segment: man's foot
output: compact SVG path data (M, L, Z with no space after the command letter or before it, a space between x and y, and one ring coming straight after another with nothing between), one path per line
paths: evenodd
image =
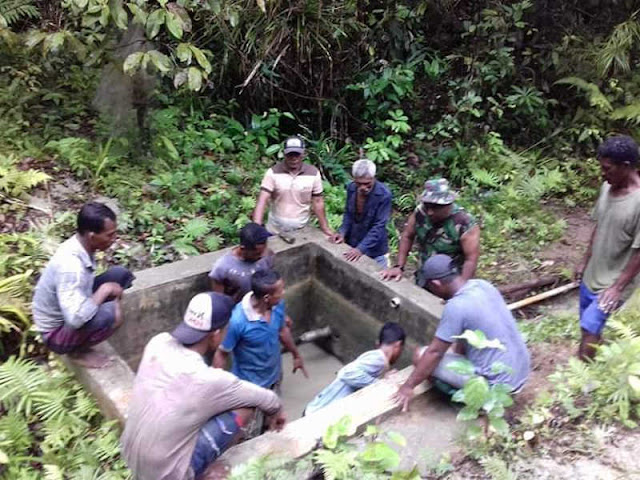
M74 363L85 368L103 368L111 362L112 358L108 355L96 351L92 349L88 349L80 352L69 353L68 356Z

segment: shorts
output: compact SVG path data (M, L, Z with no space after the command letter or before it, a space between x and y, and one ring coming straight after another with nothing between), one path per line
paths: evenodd
M211 418L199 431L192 456L190 465L196 479L200 477L215 460L226 450L231 446L238 433L241 431L240 417L234 411L227 411Z
M581 281L579 296L580 327L585 331L593 335L600 335L610 314L605 313L599 308L598 301L598 294L594 293Z

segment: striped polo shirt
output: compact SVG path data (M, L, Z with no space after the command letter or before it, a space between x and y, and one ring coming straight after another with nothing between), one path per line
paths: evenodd
M267 170L261 184L261 189L271 194L271 206L267 225L267 229L275 233L298 229L306 226L309 221L312 197L322 195L323 191L322 181L319 170L315 167L306 163L302 163L300 170L295 174L288 171L285 164L282 162Z

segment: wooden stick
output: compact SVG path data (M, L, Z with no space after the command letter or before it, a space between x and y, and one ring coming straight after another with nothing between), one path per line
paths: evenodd
M545 292L535 295L513 303L508 305L508 308L513 311L521 308L558 295L567 292L576 288L579 286L579 282L573 282Z

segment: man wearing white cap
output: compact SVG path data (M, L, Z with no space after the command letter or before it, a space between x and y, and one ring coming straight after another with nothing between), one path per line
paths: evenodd
M192 298L181 323L170 333L165 332L155 336L146 346L135 380L128 416L121 440L123 455L136 480L201 480L217 466L210 466L225 450L238 441L243 426L250 421L256 408L270 415L270 425L276 429L281 428L285 421L280 401L275 393L239 379L229 372L207 366L203 358L214 351L223 339L234 303L231 298L216 292L198 294Z
M328 236L335 234L330 228L326 219L321 175L316 167L303 162L306 154L304 141L298 137L289 137L284 144L284 161L267 170L261 184L261 189L253 216L253 221L262 226L265 212L270 201L271 205L266 226L269 231L277 234L302 228L308 224L311 210L317 216L320 228Z

